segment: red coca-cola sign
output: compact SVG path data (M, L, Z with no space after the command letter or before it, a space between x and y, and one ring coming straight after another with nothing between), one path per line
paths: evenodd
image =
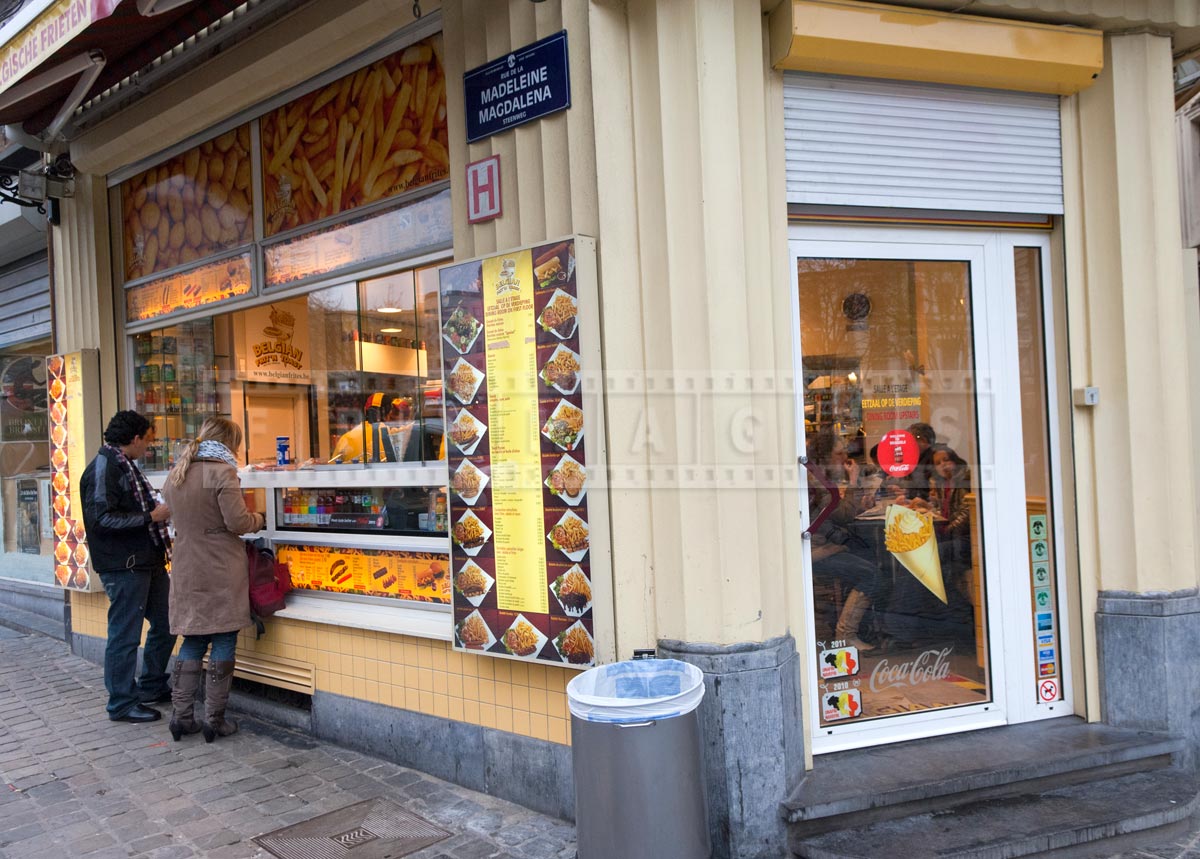
M877 454L880 466L886 473L893 477L904 477L910 474L916 466L920 456L920 449L914 435L904 430L894 430L885 434L879 444Z

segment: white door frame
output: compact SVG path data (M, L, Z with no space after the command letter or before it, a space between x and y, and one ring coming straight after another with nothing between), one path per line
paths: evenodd
M1038 703L1027 543L1012 536L1026 533L1024 466L1020 408L1004 405L1021 402L1013 253L1015 247L1037 247L1041 252L1043 292L1050 284L1049 238L1044 234L930 228L808 225L791 227L789 238L792 298L795 379L802 379L797 258L826 258L966 261L969 265L979 463L976 475L983 546L989 658L988 677L993 699L986 703L821 727L818 672L810 669L807 700L813 729L813 752L822 753L1064 715L1071 713L1069 632L1061 598L1066 592L1061 548L1055 555L1059 597L1058 623L1063 699L1050 706ZM809 541L804 540L802 553L808 652L816 640ZM1043 301L1048 377L1054 379L1052 301ZM1059 462L1055 389L1048 381L1051 463ZM1062 547L1061 485L1051 479L1055 546ZM799 457L805 454L803 395L798 383L795 401ZM808 527L806 471L801 468L800 529Z

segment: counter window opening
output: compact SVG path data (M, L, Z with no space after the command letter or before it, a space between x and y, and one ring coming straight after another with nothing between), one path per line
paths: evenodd
M158 432L144 462L147 471L166 471L209 414L228 416L246 428L242 448L234 453L244 467L248 504L268 515L268 529L278 549L302 569L301 588L445 602L444 575L423 575L444 571L444 555L439 552L447 531L436 268L409 268L377 278L334 285L195 321L187 321L132 335L134 405L152 419Z

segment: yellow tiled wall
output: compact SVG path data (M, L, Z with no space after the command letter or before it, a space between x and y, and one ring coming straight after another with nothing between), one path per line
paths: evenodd
M456 652L447 642L275 618L269 622L267 634L256 642L251 631L239 636L238 649L307 662L315 665L315 685L318 690L564 744L571 742L565 688L576 670ZM106 636L107 599L101 594L73 594L72 599L73 631L102 639Z

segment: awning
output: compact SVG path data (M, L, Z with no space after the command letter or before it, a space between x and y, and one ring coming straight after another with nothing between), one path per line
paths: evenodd
M780 4L770 16L771 65L779 69L1069 95L1090 86L1103 67L1103 40L1101 31L845 0L794 0Z
M21 125L27 133L54 136L82 101L118 82L242 4L242 0L57 0L0 47L0 125Z

